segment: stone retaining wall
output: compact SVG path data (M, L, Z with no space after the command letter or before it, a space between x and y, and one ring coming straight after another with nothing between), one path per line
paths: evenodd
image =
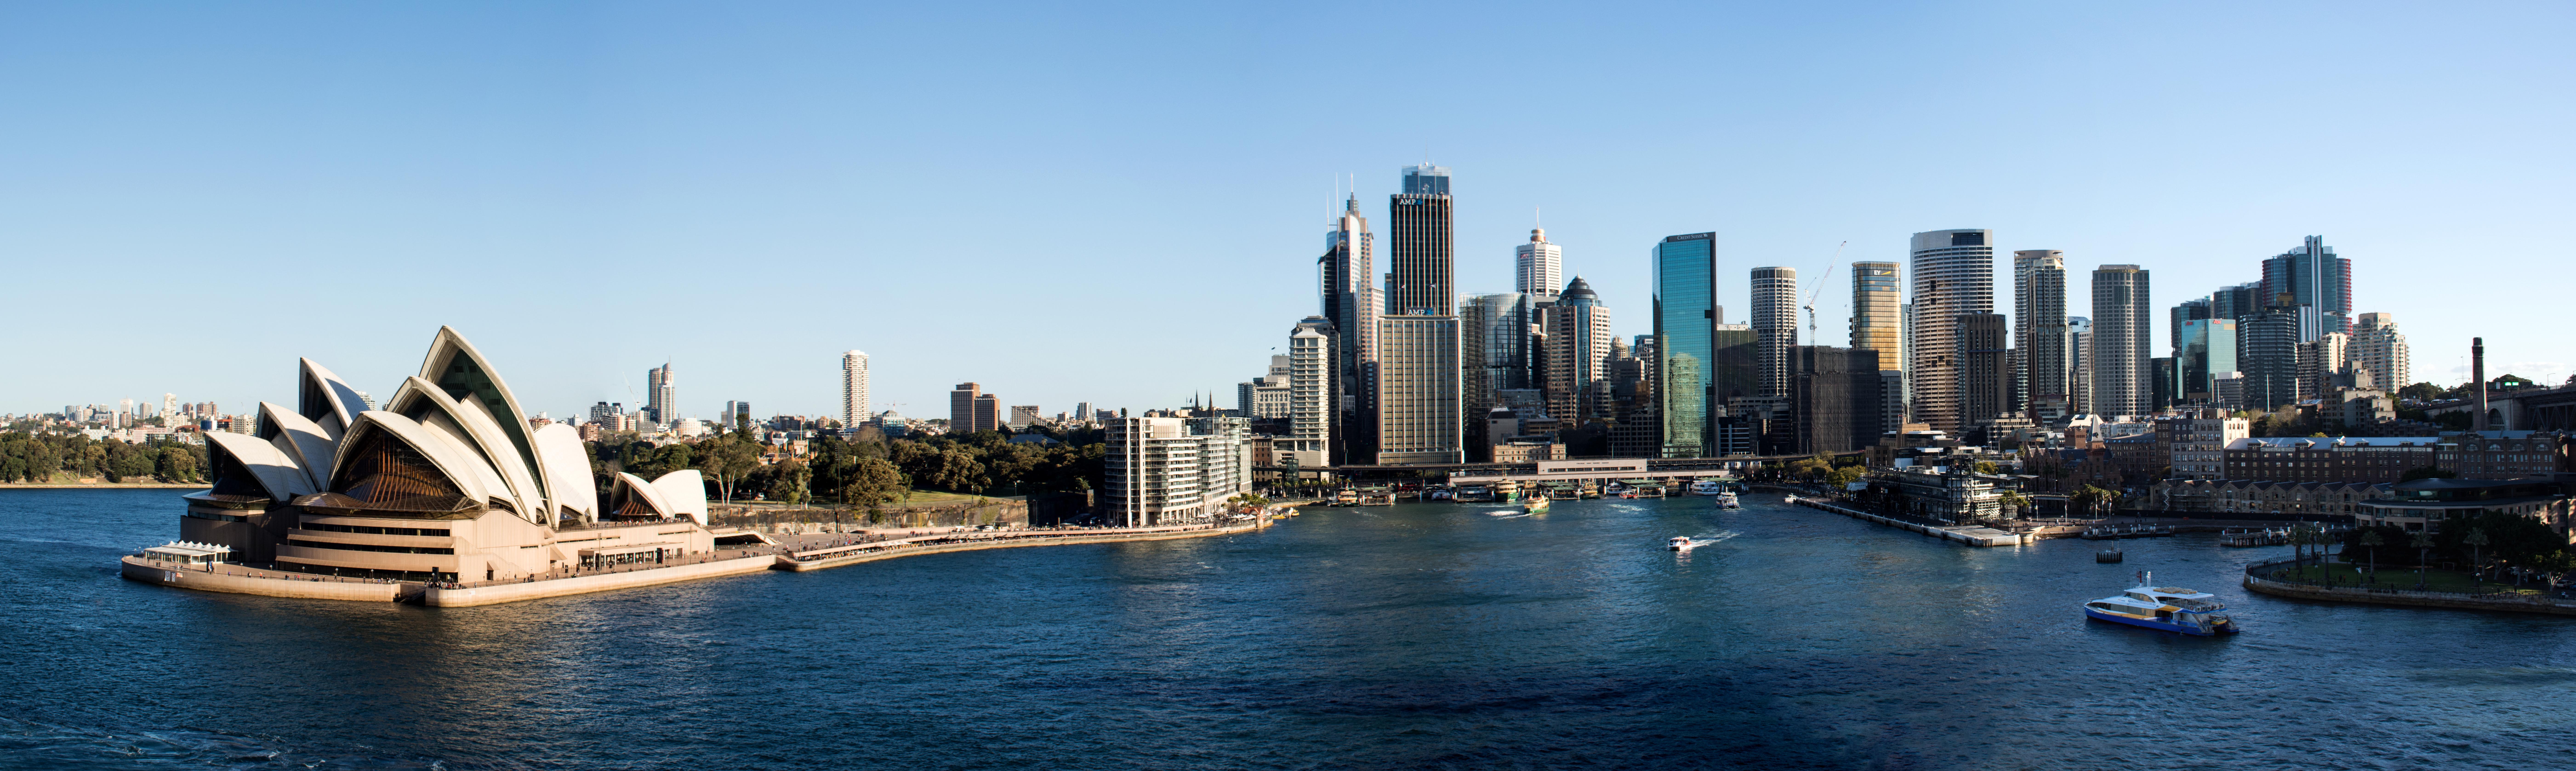
M2356 587L2327 587L2262 578L2256 572L2287 564L2287 560L2250 565L2243 579L2243 586L2251 591L2278 596L2324 601L2530 613L2576 616L2576 602L2557 600L2534 595L2469 595L2439 592L2399 591L2371 591Z
M421 604L439 607L467 607L646 586L679 581L755 572L771 569L775 559L768 554L701 563L677 565L615 573L453 589L431 587L422 592Z
M273 578L215 573L200 570L167 568L129 556L122 561L121 574L127 579L145 583L206 591L306 599L391 602L396 600L406 588L415 584Z

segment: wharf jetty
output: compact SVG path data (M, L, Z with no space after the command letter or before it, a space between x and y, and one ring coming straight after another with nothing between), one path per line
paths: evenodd
M1892 526L1943 539L1980 547L2024 545L2030 536L1981 526L1923 524L1869 513L1803 497L1796 500L1797 504L1880 524Z
M2254 547L2284 545L2289 543L2289 532L2287 528L2266 528L2262 529L2230 529L2220 533L2220 545L2230 547Z
M1159 540L1213 536L1247 532L1266 526L1270 520L1266 516L1247 523L1227 525L1192 525L1131 528L1047 530L949 533L844 545L776 554L773 568L793 572L806 572L913 555L985 549L1069 544Z
M2166 537L2176 534L2173 526L2151 525L2123 525L2085 528L2080 536L2086 540L2113 540L2129 538Z

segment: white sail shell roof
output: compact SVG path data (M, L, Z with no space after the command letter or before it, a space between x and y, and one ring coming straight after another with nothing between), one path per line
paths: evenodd
M700 471L695 469L687 469L668 473L654 480L651 485L659 492L661 500L671 507L668 512L673 515L691 519L703 526L708 524L709 512L705 495L704 478Z
M317 490L329 486L328 474L336 459L337 442L324 427L298 413L269 402L260 402L261 434L295 460Z
M203 434L212 449L230 455L247 469L272 499L283 503L299 496L313 494L317 489L310 477L293 459L271 443L247 435L228 432L208 432Z
M539 429L534 433L544 485L554 499L549 503L555 510L554 517L568 513L585 521L596 521L599 514L599 504L590 466L588 451L581 442L578 432L569 425L557 423Z
M385 411L368 411L358 415L356 424L344 441L345 446L355 446L367 431L380 430L389 432L429 460L465 495L478 503L497 497L507 498L506 491L497 490L498 481L472 449L461 445L444 432L435 431L399 414ZM336 461L329 478L336 481L347 460L345 455Z

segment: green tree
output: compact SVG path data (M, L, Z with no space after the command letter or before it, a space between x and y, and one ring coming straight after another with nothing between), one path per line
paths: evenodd
M699 459L699 470L717 483L724 502L729 504L734 498L735 486L759 468L759 447L746 439L729 438L713 442L704 458ZM744 433L735 437L748 437Z
M2481 578L2482 562L2479 551L2490 542L2488 537L2482 528L2472 528L2461 541L2472 548L2472 553L2470 565L2473 584Z
M812 470L801 460L790 458L777 464L771 471L767 494L768 499L790 505L801 505L805 504Z
M2418 401L2434 401L2442 398L2444 390L2428 382L2421 382L2400 388L2396 396L2402 399Z
M2435 545L2435 540L2429 533L2418 531L2411 536L2410 545L2419 550L2418 570L2419 574L2416 588L2420 589L2425 585L2426 577L2425 571L2429 558L2429 553Z

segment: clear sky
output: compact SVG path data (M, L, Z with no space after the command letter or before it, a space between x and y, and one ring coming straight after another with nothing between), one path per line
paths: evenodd
M2357 310L2393 313L2412 341L2417 379L2458 383L2470 336L2485 335L2495 371L2559 381L2576 366L2565 326L2575 5L2311 3L1561 4L663 4L618 4L11 4L0 7L0 252L11 332L0 339L0 413L174 394L239 412L258 399L292 403L294 359L309 355L378 395L415 371L437 326L454 325L492 357L529 409L565 415L599 399L639 403L646 368L674 360L684 412L705 418L731 398L770 412L834 412L842 350L872 353L877 405L937 418L952 382L976 380L1010 404L1166 407L1257 375L1296 319L1315 311L1312 277L1337 179L1351 176L1378 231L1400 167L1427 159L1455 170L1461 290L1504 291L1534 210L1628 335L1647 331L1647 248L1664 235L1716 230L1727 271L1783 264L1815 277L1851 242L1818 304L1826 344L1845 344L1850 260L1901 260L1912 231L1993 227L2000 249L2065 249L2073 274L2116 262L2148 267L2158 307L2256 277L2258 262L2318 233L2356 264ZM1747 288L1737 280L1720 297L1740 319ZM2090 315L2082 279L2069 289L2072 314Z

